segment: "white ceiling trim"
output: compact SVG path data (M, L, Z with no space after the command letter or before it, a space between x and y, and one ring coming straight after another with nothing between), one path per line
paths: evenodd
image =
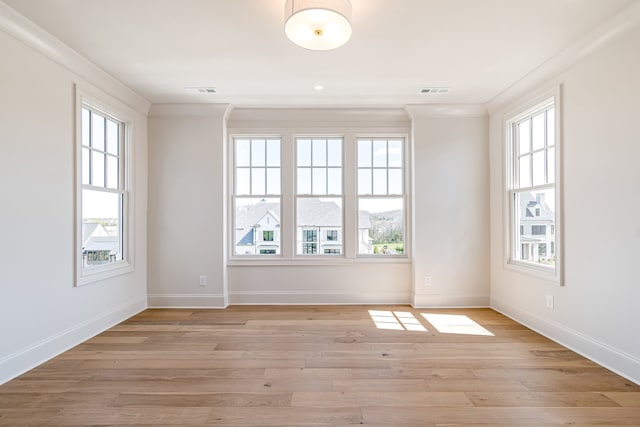
M435 104L423 105L413 104L405 106L405 109L412 119L421 118L435 118L458 117L482 117L487 116L487 110L485 106L481 104Z
M81 78L105 91L107 91L114 97L146 116L151 104L144 98L77 52L17 12L2 1L0 1L0 30L37 51Z
M217 103L219 104L153 104L150 108L148 117L184 116L201 116L224 117L228 115L234 108L229 104Z

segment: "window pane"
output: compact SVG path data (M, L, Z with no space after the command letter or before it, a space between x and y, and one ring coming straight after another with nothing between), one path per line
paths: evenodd
M324 168L313 168L312 177L312 194L317 195L327 195L327 170Z
M545 144L545 114L546 113L542 112L533 117L532 122L533 130L533 134L532 138L533 142L533 150L537 150L543 148Z
M311 194L311 168L298 168L297 187L298 191L296 192L299 194Z
M328 142L328 157L327 166L342 166L342 139L329 139Z
M404 210L402 198L359 198L358 245L358 254L384 255L401 255L405 253L404 246Z
M554 183L555 181L555 149L550 147L547 151L547 164L548 182L550 183Z
M387 167L387 145L386 141L373 141L373 167Z
M105 185L104 177L105 171L105 161L104 154L96 151L92 151L92 185L102 187Z
M251 180L250 179L250 168L236 168L236 183L235 181L236 188L236 194L241 195L247 195L251 194L250 187Z
M114 155L119 155L119 132L118 134L119 127L117 123L111 120L107 120L107 152Z
M387 191L387 169L373 169L373 194L378 195L384 195L388 194Z
M267 166L272 166L276 167L280 166L280 140L267 140Z
M316 139L312 141L312 152L313 156L312 160L313 166L327 166L327 147L326 140L320 140Z
M297 202L296 217L296 234L297 238L296 251L297 255L324 255L329 254L334 255L342 253L342 242L340 237L342 236L342 198L298 198Z
M327 193L330 194L338 195L342 194L342 176L341 172L342 172L341 168L328 168L328 175L327 179L328 183Z
M553 189L533 192L527 191L515 193L516 228L520 231L514 240L515 244L513 256L518 260L551 266L555 266L555 254L541 249L550 247L555 238L551 230L555 228L555 193Z
M276 198L236 198L235 203L235 208L234 255L275 255L280 254L280 199Z
M530 152L530 121L528 120L519 124L518 125L519 154L524 154Z
M266 155L265 140L251 140L251 165L255 167L256 166L265 166L266 162Z
M265 168L257 168L255 167L251 169L251 195L262 195L266 194L265 172Z
M389 188L389 194L398 195L403 194L403 189L402 170L400 169L388 169L389 184L388 182Z
M358 167L372 167L372 142L369 140L358 140Z
M267 194L272 195L278 195L281 193L280 172L280 168L267 168Z
M82 184L90 184L90 153L89 149L83 147L82 152L82 166L81 164L82 172Z
M402 141L396 140L390 140L389 143L388 149L389 163L389 167L402 167Z
M297 166L311 166L311 140L305 139L298 139L297 142Z
M82 145L86 146L90 146L90 132L91 128L90 123L90 111L84 108L82 110Z
M236 140L236 166L245 167L250 166L250 141L243 139L241 140Z
M555 110L556 109L552 108L546 111L547 117L547 146L551 146L555 144Z
M368 195L372 194L372 169L358 169L358 195Z
M99 150L104 151L105 147L105 118L92 112L92 148Z
M118 193L113 193L83 189L82 194L82 267L89 267L107 264L112 262L121 261L123 258L121 237L122 195Z
M113 189L118 189L119 177L119 169L118 165L119 161L118 157L107 155L107 187Z
M527 187L531 185L530 157L531 156L527 155L519 158L519 187Z
M545 184L545 151L540 151L542 152L537 152L533 154L533 186Z

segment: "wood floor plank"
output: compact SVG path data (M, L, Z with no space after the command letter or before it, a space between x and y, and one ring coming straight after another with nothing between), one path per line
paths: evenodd
M420 310L405 306L242 306L219 310L191 309L153 309L145 311L66 352L0 387L0 426L83 426L88 425L219 426L394 426L556 426L565 424L621 426L640 425L640 387L490 309L438 309ZM470 319L480 325L464 334L438 330L423 314L451 315L453 319ZM404 319L415 319L424 330L386 329L377 327L372 314L394 313Z
M391 391L329 392L294 392L291 405L295 407L333 408L374 406L381 407L450 407L473 406L472 402L464 393L458 392L400 392Z

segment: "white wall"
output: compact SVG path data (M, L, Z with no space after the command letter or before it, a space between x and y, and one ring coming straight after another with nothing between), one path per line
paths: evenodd
M443 109L436 106L412 106L408 108L413 118L414 148L414 215L413 304L418 307L449 306L487 306L489 302L489 202L487 197L489 184L488 139L487 117L484 108L470 105L457 108ZM431 276L431 285L425 286L425 276Z
M563 162L561 166L564 190L563 202L565 273L564 286L560 287L540 279L506 269L504 265L503 205L504 201L502 119L510 105L496 108L491 116L491 259L492 275L491 304L500 311L639 383L640 377L640 324L636 316L640 299L640 212L640 144L638 124L640 120L640 8L635 7L626 21L618 17L621 25L608 31L582 59L554 77L538 84L536 89L528 91L528 95L512 98L511 105L516 105L554 85L562 84L562 138ZM555 309L546 309L546 295L555 296Z
M0 70L0 221L2 227L0 250L0 384L142 310L146 305L146 232L147 138L145 109L148 103L61 46L49 41L45 34L27 26L21 34L54 57L59 64L10 35L21 23L6 7L0 4L0 51L3 55ZM96 92L102 90L139 109L131 108L135 132L133 139L135 232L134 272L80 287L74 287L75 231L75 182L74 83L80 83ZM103 94L104 101L118 103L109 95Z
M356 244L346 240L344 258L336 259L319 258L315 260L286 260L270 265L266 261L232 260L228 268L229 278L229 303L234 304L322 304L409 303L411 295L411 271L410 260L370 260L356 259ZM407 113L399 109L240 109L234 110L229 119L229 135L260 134L283 136L283 155L286 164L294 164L294 139L296 134L313 135L343 135L345 142L345 165L355 162L355 143L357 135L408 135L410 128ZM355 181L351 174L345 174L345 229L357 228L355 215L348 215L356 210ZM291 195L293 191L293 169L284 167L282 171L283 177L283 223L294 221L290 217L295 200ZM286 253L287 247L282 247L286 259L292 255ZM286 228L282 233L283 240L287 238ZM346 239L353 234L344 233Z
M149 124L149 250L148 257L149 279L148 289L150 306L195 307L226 307L226 271L225 267L226 251L226 208L224 192L226 179L225 120L228 105L154 105L150 111ZM199 276L207 276L207 286L199 286Z

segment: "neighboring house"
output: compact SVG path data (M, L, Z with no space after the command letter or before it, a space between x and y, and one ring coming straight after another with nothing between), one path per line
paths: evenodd
M243 211L239 211L236 218L235 231L235 253L241 255L272 254L280 254L280 203L260 202L247 208Z
M83 222L82 227L82 247L83 265L87 266L105 264L115 260L118 256L120 245L118 235L111 235L103 225L98 223Z
M297 254L341 254L343 250L342 209L334 202L311 198L305 198L304 203L300 203L297 214L298 218L298 226L296 232ZM248 207L243 211L239 210L236 218L235 231L235 254L242 255L279 254L281 245L280 224L280 207L278 203L260 202ZM372 248L369 230L371 226L368 212L360 212L360 227L358 235L361 252L372 253Z
M555 233L554 212L547 204L545 200L544 194L540 193L534 195L530 193L522 193L519 200L520 216L519 226L520 230L520 255L522 260L540 263L554 264L556 251L555 244Z

